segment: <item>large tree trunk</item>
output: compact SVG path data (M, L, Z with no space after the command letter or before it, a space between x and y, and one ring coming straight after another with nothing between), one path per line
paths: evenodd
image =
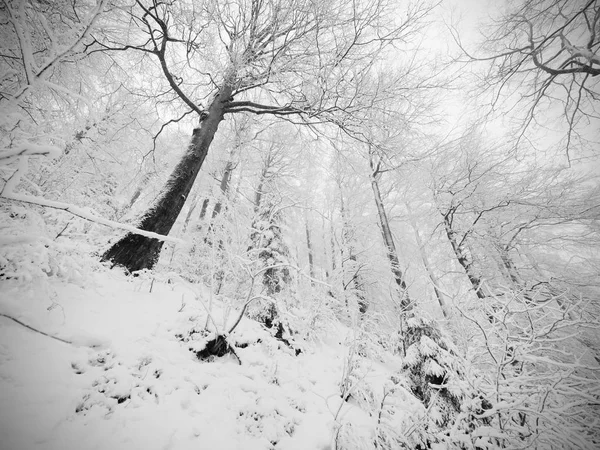
M390 262L392 273L399 290L400 300L400 305L404 311L410 311L412 306L404 276L400 266L397 252L382 199L378 183L378 178L377 169L373 168L373 164L371 163L372 170L371 177L371 183L380 222L383 240L387 251L387 255Z
M194 129L191 142L186 152L172 173L155 205L145 213L138 227L144 230L161 234L168 235L179 215L191 190L221 121L223 120L225 104L229 101L232 93L232 88L226 84L218 93L208 110L208 115L201 123L199 128ZM123 266L131 272L143 269L152 269L157 261L164 241L129 233L117 242L101 256L103 261L111 261L115 265Z

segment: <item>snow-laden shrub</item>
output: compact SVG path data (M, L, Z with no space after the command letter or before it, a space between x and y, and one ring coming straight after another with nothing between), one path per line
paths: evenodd
M49 277L55 277L70 281L81 282L85 277L85 271L82 267L77 248L71 241L60 240L49 233L43 216L33 208L29 208L10 202L1 202L0 207L0 279L16 281L22 283L42 282Z
M425 448L436 442L443 443L448 448L469 449L474 448L470 436L476 428L488 425L488 419L478 419L486 410L491 408L491 404L473 388L472 375L466 371L467 364L452 344L433 323L422 319L412 318L407 321L407 327L404 337L404 343L406 347L406 354L403 360L403 371L406 376L405 386L420 400L427 409L426 417L422 420L415 434L419 436L421 448Z
M593 308L584 298L570 295L568 290L537 290L533 295L517 292L493 300L502 307L493 312L492 322L480 322L463 312L465 329L471 322L473 333L470 345L473 363L486 376L480 384L488 399L495 400L485 412L490 427L481 427L472 433L474 444L480 448L527 448L556 449L571 448L594 449L600 446L600 424L598 420L600 412L600 367L596 345L582 339L587 330L598 330L600 325Z

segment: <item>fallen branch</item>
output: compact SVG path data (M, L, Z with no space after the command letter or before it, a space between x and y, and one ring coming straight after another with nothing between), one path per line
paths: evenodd
M4 317L15 322L20 325L32 331L64 343L68 344L73 345L73 343L69 341L63 339L49 334L37 329L30 326L11 316L1 313L0 312L0 316Z

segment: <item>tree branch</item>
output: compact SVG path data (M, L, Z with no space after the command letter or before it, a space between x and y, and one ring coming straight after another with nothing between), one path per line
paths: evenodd
M49 334L28 325L13 317L3 313L0 313L0 317L1 316L13 321L18 324L32 331L48 337L58 341L66 344L73 345L73 343L72 342Z

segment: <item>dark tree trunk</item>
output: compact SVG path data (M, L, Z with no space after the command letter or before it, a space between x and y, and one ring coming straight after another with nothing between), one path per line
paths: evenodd
M379 216L383 240L387 251L387 256L390 262L392 273L399 290L400 298L400 305L404 311L410 311L412 306L404 276L399 263L398 255L393 238L379 188L377 177L377 170L372 167L373 171L371 175L371 183Z
M164 235L168 235L179 215L191 190L221 121L223 120L225 104L229 101L232 93L232 88L226 84L218 93L208 110L208 114L201 123L199 128L194 130L190 144L186 152L172 173L155 205L145 213L139 225L142 230L149 231ZM112 261L113 265L123 266L131 272L143 269L152 269L157 261L164 241L130 233L117 242L103 254L102 261Z

